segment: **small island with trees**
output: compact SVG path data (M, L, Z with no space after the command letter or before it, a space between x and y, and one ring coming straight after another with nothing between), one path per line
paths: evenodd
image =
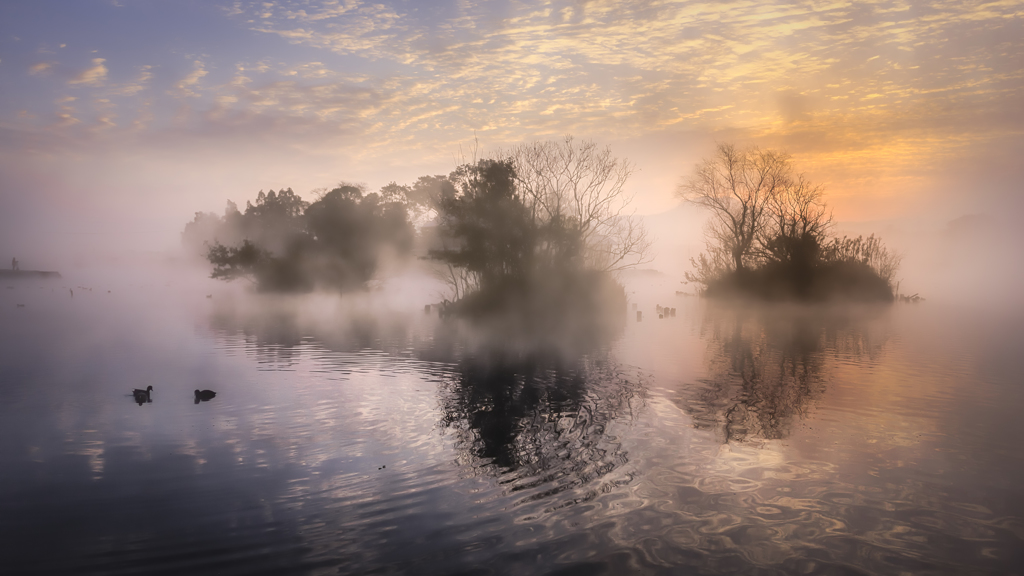
M570 136L562 140L519 145L488 158L464 163L447 175L422 176L412 185L389 184L370 194L359 185L340 184L308 203L290 189L262 193L242 212L230 200L224 216L198 212L182 233L183 243L191 253L204 256L213 267L212 277L227 280L243 278L268 292L351 291L366 288L383 261L417 257L431 264L450 292L441 305L443 315L460 317L528 338L607 334L620 329L625 320L626 294L615 273L650 261L652 240L630 207L633 196L624 188L634 166L590 141L577 142ZM892 301L892 280L900 260L875 237L831 237L832 217L822 199L822 188L795 174L786 153L721 144L678 191L683 199L708 210L707 247L685 276L707 297L745 297L773 301Z
M840 300L861 302L892 301L894 297L893 281L902 257L887 249L876 236L851 238L831 236L833 216L824 203L822 188L808 182L802 175L794 174L789 156L781 152L753 147L742 149L730 144L719 144L714 155L697 165L692 176L679 190L680 197L709 211L710 217L706 226L706 252L691 260L694 270L686 274L687 280L700 286L702 294L711 297L748 297L771 301L819 302Z
M625 321L626 295L614 273L649 260L651 242L638 218L629 211L632 198L624 189L633 165L590 141L580 142L568 137L560 141L523 144L488 158L465 163L446 176L422 176L412 186L391 183L372 194L361 187L344 183L309 204L289 189L261 194L242 212L231 202L224 216L198 212L183 233L183 244L194 254L202 253L213 266L212 278L248 280L260 291L305 292L320 289L347 291L365 288L383 259L417 256L430 262L449 290L441 312L499 330L508 337L575 339L619 330Z

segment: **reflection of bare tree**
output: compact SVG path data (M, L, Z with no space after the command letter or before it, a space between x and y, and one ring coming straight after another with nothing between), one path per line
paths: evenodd
M703 320L701 330L708 344L706 359L708 376L687 392L681 401L698 429L715 430L723 442L780 439L788 436L792 423L805 415L812 401L825 390L835 359L847 356L874 358L881 352L887 334L871 321L872 310L791 308L763 310L709 307Z
M529 500L583 486L610 473L628 461L628 455L611 429L616 421L628 421L635 417L645 398L645 388L639 376L626 374L621 367L603 358L583 360L571 366L532 358L511 360L504 358L496 361L464 360L444 384L441 395L442 427L453 435L461 462L489 474L505 475L512 492L550 486Z

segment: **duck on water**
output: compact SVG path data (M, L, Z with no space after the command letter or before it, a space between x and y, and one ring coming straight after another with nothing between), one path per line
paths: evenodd
M137 402L140 406L145 403L152 402L151 395L152 389L153 391L153 386L149 385L145 390L137 389L133 389L132 394L135 402Z
M212 399L216 396L216 392L209 390L200 390L196 389L194 393L195 397L195 404L199 404L201 400L202 401L208 401Z

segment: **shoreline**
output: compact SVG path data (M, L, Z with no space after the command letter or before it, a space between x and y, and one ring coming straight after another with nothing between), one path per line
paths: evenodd
M61 273L54 271L22 270L0 270L0 279L36 278L61 278Z

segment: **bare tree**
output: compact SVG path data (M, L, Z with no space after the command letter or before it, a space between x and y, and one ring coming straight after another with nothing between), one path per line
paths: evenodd
M434 273L436 277L447 285L450 291L449 294L453 301L458 301L468 294L479 289L480 284L479 279L479 274L462 267L455 266L450 263L444 263L436 268Z
M556 222L575 229L582 239L585 247L584 256L588 267L606 271L619 270L649 261L652 241L634 212L627 211L635 195L625 190L625 184L634 168L627 160L614 157L609 147L602 148L588 140L577 143L571 135L560 141L545 141L515 146L501 155L512 163L515 169L518 189L535 222L541 224Z
M728 271L730 255L725 252L721 247L714 245L709 245L707 252L703 252L696 257L691 257L690 261L694 271L689 271L685 272L686 281L705 286L706 287L712 282L719 278L724 273ZM698 293L704 289L698 288Z
M788 154L754 147L740 149L730 144L719 144L713 157L697 165L693 176L677 190L680 197L710 211L710 218L706 226L707 251L691 261L694 271L686 273L686 279L708 287L725 280L724 285L769 297L788 292L802 298L815 297L814 290L825 290L858 298L886 298L884 291L875 289L878 277L891 287L901 256L889 250L876 237L831 239L832 214L823 201L823 187L808 182L803 175L793 173ZM846 281L850 276L864 279L861 289ZM752 269L755 275L741 274Z
M792 178L788 178L782 187L769 200L767 221L758 239L758 243L765 257L784 262L793 262L817 258L819 251L826 242L832 223L832 215L823 201L823 190L821 186L809 183L802 174Z
M719 144L714 156L697 165L693 177L679 188L678 195L686 200L712 211L707 230L709 245L714 244L727 251L735 270L741 273L757 254L757 241L764 231L779 195L791 182L788 155L772 150L762 150L755 147L740 149L731 144Z

